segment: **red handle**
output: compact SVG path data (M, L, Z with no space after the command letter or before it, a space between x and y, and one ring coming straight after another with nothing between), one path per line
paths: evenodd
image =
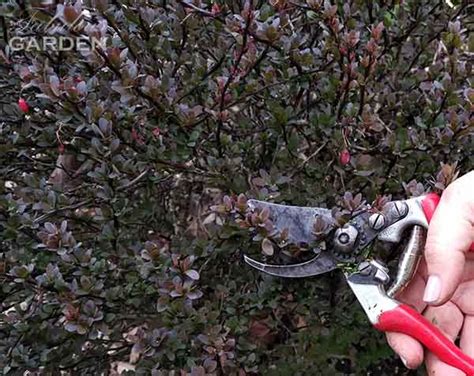
M440 200L440 197L436 194L434 193L430 193L426 195L421 204L425 215L428 221L428 223L430 222L433 215ZM469 250L470 252L474 252L474 243L472 243L470 248Z
M438 329L417 311L406 305L401 304L394 309L383 313L379 317L378 323L374 326L379 330L385 332L397 332L406 334L416 339L420 342L429 350L433 353L442 361L466 373L467 376L474 376L474 360L465 354Z

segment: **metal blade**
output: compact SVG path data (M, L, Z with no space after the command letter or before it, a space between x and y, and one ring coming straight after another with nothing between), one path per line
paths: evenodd
M308 261L299 264L283 265L272 265L259 262L247 256L244 256L245 262L256 269L271 275L286 278L301 278L319 275L333 270L337 267L336 261L330 256L326 254L321 254L316 257Z
M301 207L276 204L252 199L248 201L248 204L251 209L257 208L262 210L265 208L269 209L271 219L276 229L280 232L287 228L288 230L288 241L294 244L305 243L310 244L316 239L312 232L314 222L317 216L323 216L325 220L328 224L333 224L334 220L329 209L313 207Z

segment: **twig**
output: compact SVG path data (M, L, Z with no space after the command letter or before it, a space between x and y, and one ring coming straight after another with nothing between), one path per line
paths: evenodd
M33 223L39 223L43 221L49 217L58 213L69 210L74 210L89 204L93 201L89 199L89 200L82 201L76 204L52 210L42 215L34 220Z
M327 141L321 145L318 149L309 156L303 160L303 161L290 175L290 177L293 177L302 170L309 161L317 155L325 148L328 143L328 141Z
M209 11L207 11L194 5L194 4L182 1L179 1L180 4L184 7L194 10L195 12L205 16L215 18L216 16L216 15Z
M126 189L134 185L135 184L146 175L149 171L150 170L146 169L135 178L127 183L117 188L117 191L121 191Z
M243 32L243 36L242 45L238 56L233 66L229 76L222 89L219 106L220 115L221 115L225 108L225 99L227 90L235 77L238 66L239 66L244 54L247 52L247 44L249 33L250 26L252 22L253 12L249 6L247 13L246 24ZM223 156L221 142L221 133L223 125L223 121L221 116L219 116L219 120L217 124L216 137L216 144L219 155L221 157Z

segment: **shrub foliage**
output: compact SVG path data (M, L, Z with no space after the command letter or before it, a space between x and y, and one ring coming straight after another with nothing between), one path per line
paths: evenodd
M1 269L0 364L1 374L60 374L134 373L160 375L351 374L406 374L378 334L373 331L338 273L302 281L282 281L257 274L242 263L241 254L261 246L221 213L239 201L237 195L302 205L335 205L341 196L349 204L387 194L402 198L434 187L439 190L452 178L454 163L461 172L474 168L473 147L472 32L469 39L468 2L415 0L395 1L250 0L246 1L87 0L56 5L33 0L1 3L2 49L0 53L2 76L0 223ZM12 38L44 35L102 38L106 43L88 51L74 49L63 51L26 49L15 51L7 45ZM43 27L56 15L61 24L55 31ZM272 245L265 241L262 250L267 256L273 253Z

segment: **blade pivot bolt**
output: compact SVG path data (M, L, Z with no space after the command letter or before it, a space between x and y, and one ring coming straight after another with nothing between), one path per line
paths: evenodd
M350 238L350 236L346 233L341 233L338 238L341 244L347 244L349 242Z
M382 229L385 225L385 218L382 214L378 213L375 213L369 217L369 225L372 229L377 230L378 230Z
M343 227L338 229L335 234L335 242L334 240L335 251L338 253L349 253L353 252L356 241L358 236L358 231L353 225L347 224Z

